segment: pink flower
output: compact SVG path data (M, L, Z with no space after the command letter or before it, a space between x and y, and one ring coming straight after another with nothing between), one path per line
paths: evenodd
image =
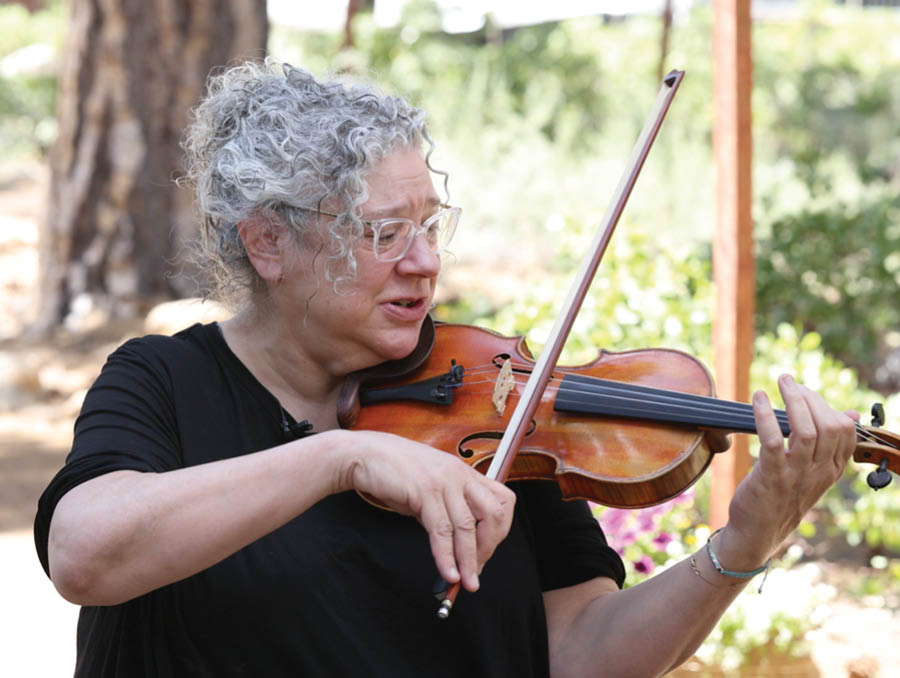
M646 509L638 512L638 529L643 532L650 532L655 530L657 521L656 516L656 511L652 509Z
M648 574L652 572L654 568L654 563L650 557L645 554L638 559L633 561L634 570L643 574Z
M664 547L674 539L670 534L665 532L661 532L653 539L653 543L662 548L666 548Z

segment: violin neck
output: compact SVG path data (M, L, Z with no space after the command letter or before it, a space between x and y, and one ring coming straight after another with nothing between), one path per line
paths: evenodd
M554 406L555 411L599 415L694 426L731 432L756 433L756 426L752 406L748 404L709 397L574 374L566 374L559 386ZM790 430L785 410L774 410L783 434L788 437Z

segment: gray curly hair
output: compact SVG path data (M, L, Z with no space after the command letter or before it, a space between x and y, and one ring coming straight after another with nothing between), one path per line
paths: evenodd
M434 170L428 161L434 145L426 129L426 114L401 98L380 93L373 85L330 80L320 82L307 71L268 59L263 62L246 61L209 78L207 96L196 108L182 144L187 156L186 178L194 185L201 224L194 257L209 276L207 296L238 309L251 293L266 288L250 262L238 232L238 224L254 214L274 214L299 239L316 217L314 211L326 200L338 201L337 217L329 226L331 244L325 266L326 278L334 284L354 278L357 267L351 246L365 231L358 208L368 200L367 175L379 161L395 150L428 144L426 159L429 169L443 175L446 190L446 173Z

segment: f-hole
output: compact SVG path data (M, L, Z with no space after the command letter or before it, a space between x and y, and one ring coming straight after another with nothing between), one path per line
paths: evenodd
M474 455L474 450L464 447L468 441L486 439L501 440L503 436L504 431L482 431L470 434L461 439L458 445L457 452L460 457L464 459L471 459ZM525 437L530 435L536 430L536 421L532 419L526 432Z
M500 369L505 361L511 358L510 354L506 353L501 353L493 356L492 362L495 368Z
M499 370L502 368L504 362L512 357L509 353L501 353L495 355L492 360L493 366ZM522 367L520 362L518 368L514 362L512 369L513 372L523 374L530 374L532 370L526 367Z

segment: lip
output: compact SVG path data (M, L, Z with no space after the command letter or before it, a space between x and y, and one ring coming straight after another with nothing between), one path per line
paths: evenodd
M427 314L429 309L428 297L398 297L382 303L381 307L387 315L402 322L414 322L421 321ZM412 302L407 305L400 305L395 302Z

